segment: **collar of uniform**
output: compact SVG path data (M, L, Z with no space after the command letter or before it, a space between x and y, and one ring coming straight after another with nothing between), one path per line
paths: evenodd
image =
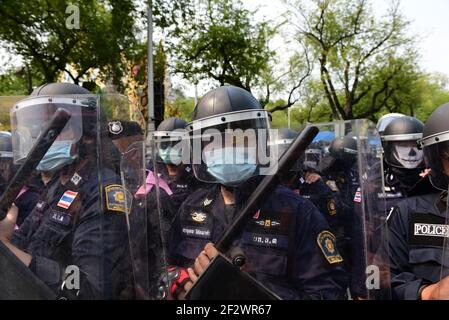
M74 169L65 185L65 187L69 188L70 189L79 189L83 184L83 183L89 179L90 174L96 170L91 169L93 168L89 164L89 162L80 162ZM78 183L75 182L78 181Z
M211 189L207 194L206 196L202 201L202 206L205 208L211 208L214 203L218 195L221 199L221 188L216 186L212 188Z

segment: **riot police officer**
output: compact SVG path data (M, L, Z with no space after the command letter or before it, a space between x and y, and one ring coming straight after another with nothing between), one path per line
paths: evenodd
M186 269L189 279L194 282L210 261L213 251L209 242L216 242L233 220L235 214L255 187L264 168L261 150L266 146L267 132L269 128L269 115L251 94L239 87L225 86L213 90L206 94L197 105L193 114L193 122L187 126L192 138L193 172L198 179L214 185L199 190L188 197L182 205L172 230L170 241L170 263ZM343 260L336 247L335 237L330 230L328 223L310 202L300 197L286 187L278 186L274 192L260 207L245 227L243 234L236 239L234 244L240 247L246 257L245 272L249 272L258 280L283 299L340 299L345 296L346 276L342 267ZM187 291L192 285L185 281L175 282Z
M413 190L423 177L421 175L425 167L423 151L418 149L417 141L422 138L422 134L424 126L422 122L413 117L404 116L393 119L386 127L381 137L384 154L384 169L385 193L387 209L388 211L403 199L407 197L409 192ZM423 190L420 192L427 193L433 191L431 190Z
M9 181L14 174L13 156L12 149L12 137L10 132L0 132L0 193L3 193Z
M430 194L406 199L398 204L388 219L391 280L391 284L394 298L412 300L444 300L449 298L447 260L447 254L444 244L447 237L447 223L446 219L447 207L447 193L449 182L449 121L449 104L445 104L434 111L424 126L423 137L418 142L424 153L424 158L430 170L430 180L434 187L440 190L440 194Z
M15 161L19 163L25 159L43 128L58 108L63 108L71 113L71 119L36 168L44 174L46 185L37 204L20 228L10 238L7 233L0 235L3 242L31 271L58 295L65 298L98 299L109 299L118 298L126 285L123 281L128 273L127 234L125 219L126 208L125 201L125 191L116 175L108 164L115 162L110 153L101 153L112 149L112 144L105 133L106 122L101 124L101 134L96 129L100 126L97 121L100 107L98 99L88 91L76 85L64 83L54 83L44 85L34 90L30 97L17 103L11 110L11 122L14 136L13 145ZM79 286L67 286L66 280L74 267L79 273ZM100 119L106 115L102 113Z
M187 124L185 120L178 118L172 117L161 122L154 134L158 151L159 160L161 164L157 168L158 173L163 180L167 182L171 192L170 196L173 208L177 211L185 199L198 188L202 185L194 176L191 167L187 164L183 164L183 155L189 161L189 156L185 150L188 149L188 139L186 139L186 133L185 128Z
M39 176L33 175L27 184L14 202L18 209L18 212L16 224L20 226L36 204L38 200L40 191L42 188L42 182ZM10 132L3 131L5 132L0 132L0 193L3 193L14 175L16 170L16 167L13 162L12 141L12 136Z
M338 234L337 205L337 199L331 189L326 185L321 177L318 173L319 164L320 164L323 150L313 143L306 151L304 156L296 163L294 167L281 174L281 183L290 188L302 197L311 201L314 206L321 212L328 222L333 232ZM277 143L279 155L283 154L298 135L296 131L289 129L281 129L279 131Z

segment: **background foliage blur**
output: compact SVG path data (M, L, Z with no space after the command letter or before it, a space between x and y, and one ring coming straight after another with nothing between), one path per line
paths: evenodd
M367 118L376 121L385 113L398 112L416 116L424 121L436 107L449 101L448 78L442 74L429 74L420 67L420 56L417 47L420 35L409 35L410 21L399 11L399 1L392 1L389 9L380 16L373 13L374 0L283 0L285 13L276 20L253 19L258 9L248 10L240 0L152 0L155 30L155 77L156 103L161 117L178 116L189 120L196 100L178 79L193 85L206 81L211 87L228 84L244 88L258 97L264 107L273 112L273 126L280 127L296 126L300 123ZM116 92L124 94L146 115L147 96L146 63L146 2L142 0L126 0L104 1L79 0L75 4L79 9L80 29L70 29L66 27L68 1L59 0L10 0L0 2L0 46L2 50L0 65L0 96L17 96L29 94L33 88L50 81L67 81L77 83L93 91ZM0 125L6 129L10 104L16 98L0 99ZM276 51L272 44L274 38L280 36L285 40L285 48Z

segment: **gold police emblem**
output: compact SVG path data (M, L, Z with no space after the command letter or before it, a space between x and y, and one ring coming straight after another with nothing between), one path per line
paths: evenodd
M340 255L336 246L336 239L334 235L329 231L323 231L318 235L317 239L317 243L327 261L331 264L335 264L343 262L343 259L341 255Z
M208 216L204 213L200 212L193 212L191 215L192 220L196 222L198 222L200 223L205 221L207 217Z
M129 206L127 203L127 198L126 193L128 193L128 199L131 200L132 198L128 191L120 185L113 184L115 185L110 185L105 187L106 199L106 207L108 211L113 211L118 212L129 213Z

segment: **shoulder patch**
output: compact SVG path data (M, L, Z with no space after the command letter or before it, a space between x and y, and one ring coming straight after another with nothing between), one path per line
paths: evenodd
M329 198L331 199L328 199L327 206L328 212L330 216L336 216L337 214L337 206L336 202L333 198Z
M119 212L128 213L129 207L129 202L127 205L127 201L131 200L131 196L122 185L110 185L105 187L106 199L106 204L107 210Z
M336 239L334 235L330 232L328 231L323 231L318 235L317 240L318 245L320 248L327 261L331 264L336 264L344 261L343 260L343 259L341 255L340 255L336 246Z

